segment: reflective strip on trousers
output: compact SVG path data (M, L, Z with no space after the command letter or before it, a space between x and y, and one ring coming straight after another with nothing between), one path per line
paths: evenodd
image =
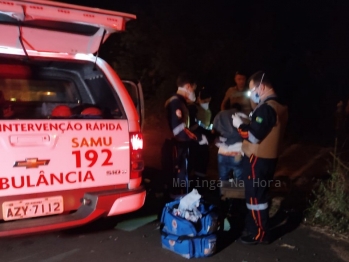
M247 208L250 210L256 210L256 211L260 210L264 210L268 208L268 203L258 204L250 204L246 203Z

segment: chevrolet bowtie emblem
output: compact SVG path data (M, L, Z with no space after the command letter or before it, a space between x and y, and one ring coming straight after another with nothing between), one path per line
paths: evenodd
M26 158L26 160L24 161L16 161L13 167L20 167L33 168L37 168L42 165L48 165L50 161L51 160L38 160L38 158Z

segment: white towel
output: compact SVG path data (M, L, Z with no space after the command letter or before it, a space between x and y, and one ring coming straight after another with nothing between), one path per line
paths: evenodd
M197 222L202 216L198 209L196 208L199 206L200 202L201 195L198 193L197 189L193 189L190 193L184 196L180 201L180 203L178 209L180 216L181 216L193 222Z
M192 208L193 204L200 200L201 196L198 192L197 189L193 189L191 192L186 195L180 200L179 209L180 210L192 210Z

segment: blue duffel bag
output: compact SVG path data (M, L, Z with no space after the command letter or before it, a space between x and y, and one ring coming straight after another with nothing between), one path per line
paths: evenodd
M163 232L179 236L189 236L193 237L196 236L207 235L216 232L218 227L218 215L216 209L214 205L208 205L202 202L200 202L198 209L202 215L201 219L198 220L198 222L194 223L183 218L178 216L176 216L172 213L174 208L178 208L180 200L176 200L166 204L163 210L161 220L161 227Z
M192 258L207 257L215 253L216 249L216 242L217 238L215 234L205 235L195 237L181 236L177 236L172 234L164 233L166 232L161 232L162 247L178 254L185 258L189 259Z

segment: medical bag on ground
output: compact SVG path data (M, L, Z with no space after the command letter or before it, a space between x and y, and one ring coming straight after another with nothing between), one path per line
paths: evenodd
M166 204L163 210L161 220L161 233L162 247L181 255L186 258L211 256L215 252L216 244L216 233L218 226L218 215L215 206L206 204L201 201L198 207L202 217L195 223L188 220L180 216L176 216L173 212L174 209L178 208L180 200L176 200Z
M194 237L182 236L178 236L162 232L161 235L162 247L180 255L183 257L188 259L193 258L207 257L213 255L216 250L216 243L217 239L216 234L205 235Z
M198 208L202 216L196 224L183 218L179 216L173 215L173 210L179 206L180 200L176 200L166 204L162 212L161 222L163 225L163 231L174 235L183 236L183 235L190 236L196 236L205 235L216 232L218 227L218 213L216 207L213 205L203 204L205 203L201 202Z

